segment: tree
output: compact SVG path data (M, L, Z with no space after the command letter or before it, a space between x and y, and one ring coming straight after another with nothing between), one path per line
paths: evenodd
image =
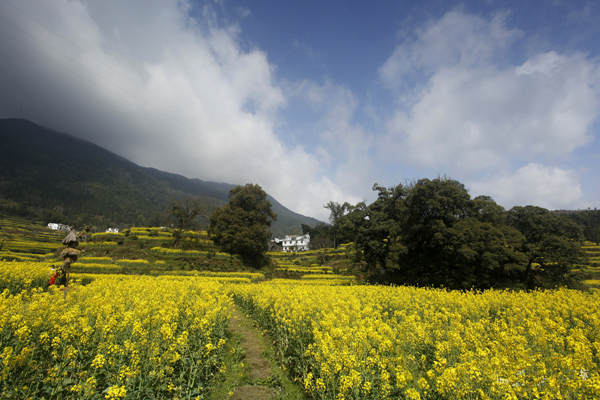
M186 229L190 229L194 220L202 211L200 204L192 199L187 199L185 200L173 203L171 207L170 217L175 227L173 235L174 237L174 245L177 246L180 242L184 232Z
M566 211L555 211L555 213L565 216L582 226L585 239L596 243L600 243L600 210L594 209L586 209L588 210Z
M423 179L409 186L398 185L388 188L375 184L372 189L378 192L378 198L368 206L362 203L347 208L348 212L339 220L340 231L351 231L359 254L365 259L367 278L375 282L441 286L451 288L486 288L496 286L511 286L525 265L524 255L520 251L524 238L516 229L506 225L506 211L489 197L483 196L471 199L463 184L453 180L440 178L435 180Z
M446 254L447 247L450 243L451 232L449 230L455 223L471 215L473 207L468 192L462 184L454 180L439 178L433 180L421 179L411 187L405 201L405 214L404 225L402 229L402 239L406 247L406 252L400 255L398 263L406 282L410 284L443 286L447 284L452 269L456 267Z
M524 241L523 235L514 228L503 225L495 225L489 222L484 222L472 217L470 217L459 221L447 230L447 244L443 249L443 256L448 262L448 268L443 285L450 288L475 288L484 289L492 287L504 287L513 286L520 278L520 274L524 269L526 257L519 249Z
M402 185L387 188L374 183L372 190L379 192L377 200L367 207L363 201L353 206L346 206L347 213L339 222L339 230L351 234L355 243L358 255L362 256L366 264L367 279L378 281L394 281L392 276L396 273L398 257L405 249L400 239L400 232L404 215L404 202L407 191Z
M244 263L257 268L266 264L265 254L268 249L268 243L271 237L270 226L272 221L276 219L276 215L273 211L265 193L259 185L248 184L244 186L237 186L229 192L229 204L214 211L210 218L209 233L215 243L223 250L230 253L239 255Z
M506 224L506 212L504 208L496 203L490 196L478 196L471 201L471 206L470 215L483 222L487 222L496 225L502 225Z
M331 225L323 223L319 223L313 227L302 223L302 233L310 235L310 250L325 248L329 248L333 247L333 243L332 238L333 237L332 230L333 229Z
M576 223L563 216L555 214L544 208L533 206L522 207L518 206L512 208L508 213L507 220L509 224L517 229L524 235L525 239L522 250L527 256L526 266L523 277L524 282L529 289L537 287L553 287L563 284L569 284L574 280L572 269L582 261L581 245L583 240L582 228Z
M339 222L349 209L350 205L349 203L340 204L332 201L323 206L330 210L330 215L329 220L332 226L331 230L333 239L333 248L337 247L338 241L337 241L340 231Z
M472 199L462 183L446 178L422 179L413 184L386 188L376 184L372 188L379 193L377 199L367 206L364 202L354 205L329 203L326 207L333 211L331 219L337 233L349 236L355 242L357 257L364 261L364 270L368 279L378 282L444 287L455 289L502 287L517 287L522 288L551 287L574 283L573 267L581 262L582 228L568 218L538 207L516 207L507 212L489 196L479 196ZM590 227L594 226L591 213L584 216Z

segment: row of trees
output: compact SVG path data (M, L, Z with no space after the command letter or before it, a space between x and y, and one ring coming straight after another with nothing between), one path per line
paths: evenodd
M423 179L411 185L399 185L388 188L375 184L372 189L378 193L377 199L368 206L363 202L354 205L330 203L325 206L331 210L332 233L338 238L355 241L357 257L363 261L365 275L372 281L380 282L454 288L521 287L525 288L548 287L573 283L572 267L582 262L581 243L583 237L581 227L572 220L542 208L533 206L515 207L507 212L489 197L481 196L471 199L465 187L455 180L441 178L433 180Z
M377 199L369 205L363 202L355 204L330 202L324 206L331 211L330 224L313 227L303 226L303 231L311 233L312 242L321 241L324 246L335 246L339 243L353 241L356 247L356 256L363 266L365 277L374 282L443 287L455 289L471 288L510 287L531 288L573 284L576 280L572 268L583 262L581 247L584 235L580 225L563 215L535 206L515 207L507 211L487 196L471 197L462 183L451 179L440 178L432 180L423 179L411 184L386 187L375 184L372 189L377 192ZM209 232L215 243L225 251L239 255L247 265L259 267L267 263L265 255L270 237L270 224L276 217L261 186L248 184L231 189L228 204L216 210L210 218Z

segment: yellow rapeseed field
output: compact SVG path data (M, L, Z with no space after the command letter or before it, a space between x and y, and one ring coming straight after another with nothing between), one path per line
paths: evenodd
M77 272L108 273L116 273L120 272L123 268L119 265L103 263L75 263L71 268L71 272Z
M78 263L112 263L112 258L110 257L99 257L83 256L85 257L81 257L78 259Z
M589 293L567 290L526 293L504 291L460 292L402 287L298 285L278 283L256 285L239 285L234 288L236 300L257 319L262 326L271 331L280 357L313 398L320 399L549 399L600 399L600 292Z
M12 294L16 294L24 290L39 287L43 287L47 286L49 280L52 272L50 263L35 262L31 261L26 262L16 261L0 261L0 292L6 290Z
M0 391L0 399L56 398L89 399L155 398L184 399L207 398L213 376L227 372L223 364L226 325L233 299L265 328L270 331L278 357L312 398L326 400L375 399L600 399L600 289L588 292L569 290L518 292L489 290L481 293L412 288L351 285L346 277L329 274L300 280L279 279L251 284L264 276L260 273L175 271L160 277L110 274L72 274L72 286L68 291L46 284L51 273L48 262L0 262Z
M208 381L222 366L222 350L225 343L225 331L231 300L219 282L199 278L97 275L88 286L73 285L65 295L61 288L51 286L46 292L36 288L13 296L6 290L0 297L0 399L72 398L79 399L163 398L206 398Z
M170 248L166 248L158 246L151 248L151 251L159 254L165 256L198 256L203 255L205 256L211 254L211 252L202 250L186 250ZM231 257L231 254L222 252L215 252L213 256L217 257L227 258Z

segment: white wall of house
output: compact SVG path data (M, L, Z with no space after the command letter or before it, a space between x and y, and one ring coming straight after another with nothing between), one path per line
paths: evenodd
M277 239L282 246L284 252L297 251L309 251L310 237L309 233L304 235L295 236L291 235L287 235L282 239Z
M73 227L64 224L58 223L48 223L47 226L49 229L54 230L63 231L67 232L71 230L72 228Z

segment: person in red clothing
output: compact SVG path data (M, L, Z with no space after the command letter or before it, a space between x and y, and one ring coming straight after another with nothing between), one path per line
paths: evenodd
M51 277L48 283L49 286L55 284L55 280L56 280L57 273L55 272Z

